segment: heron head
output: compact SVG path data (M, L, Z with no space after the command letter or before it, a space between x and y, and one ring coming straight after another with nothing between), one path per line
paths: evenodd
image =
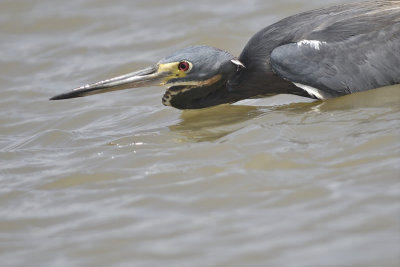
M79 97L106 92L140 87L161 85L168 87L162 99L163 105L172 106L179 109L201 108L213 105L213 98L223 93L221 90L227 90L227 82L236 72L245 67L241 62L228 52L209 46L193 46L178 51L163 59L153 66L142 70L95 83L86 85L75 89L69 92L50 98L53 100Z

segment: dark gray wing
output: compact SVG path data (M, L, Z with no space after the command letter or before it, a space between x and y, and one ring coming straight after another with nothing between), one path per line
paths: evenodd
M380 87L400 83L400 24L399 22L371 32L353 36L344 40L336 41L325 38L320 39L328 41L310 40L303 40L296 43L291 43L277 47L271 52L271 66L274 72L279 76L294 83L308 92L312 95L318 98L329 98L351 93ZM309 92L315 90L316 93Z

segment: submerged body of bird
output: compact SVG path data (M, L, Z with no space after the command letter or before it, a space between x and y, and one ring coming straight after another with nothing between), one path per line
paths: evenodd
M249 98L284 93L300 95L320 99L325 99L400 83L400 0L382 0L349 4L319 9L291 16L261 30L251 38L238 58L225 51L209 46L195 46L183 49L163 59L153 66L142 70L114 78L83 86L66 93L55 96L52 100L72 98L118 90L146 86L163 85L168 88L162 99L163 104L181 109L192 109L208 107L226 103L230 103Z

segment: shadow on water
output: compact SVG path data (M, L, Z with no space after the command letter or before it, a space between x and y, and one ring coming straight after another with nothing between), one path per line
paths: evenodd
M199 142L210 141L214 141L231 133L245 126L243 123L260 116L266 112L266 109L260 109L259 107L247 106L219 105L221 106L198 110L187 110L183 111L180 118L182 120L178 123L169 127L170 131L177 133L190 141Z
M400 109L400 86L396 85L358 93L324 101L294 103L276 106L265 107L225 105L199 110L191 110L183 111L181 115L181 122L168 127L171 131L182 136L188 141L196 142L215 141L240 129L248 125L251 120L274 112L282 114L286 117L312 112L321 113L333 111L367 108L388 108L394 111ZM275 119L281 119L283 116L276 116Z
M224 105L198 110L188 110L182 111L178 122L167 127L170 131L171 135L164 131L165 128L154 129L150 132L140 133L134 136L124 137L114 141L110 144L150 143L167 141L182 142L213 142L221 139L226 136L252 124L264 123L267 119L269 124L279 125L289 123L296 124L301 123L304 114L311 119L318 114L340 111L350 111L348 116L353 117L352 112L357 112L361 109L378 108L383 108L388 109L388 112L395 112L400 110L400 85L396 85L354 94L324 101L304 102L289 103L281 105L261 106L229 105ZM371 113L367 109L366 113Z
M128 136L120 138L109 143L111 145L121 145L123 146L133 144L169 143L174 142L184 143L187 142L201 142L214 141L243 127L245 123L253 118L259 117L266 112L266 108L262 109L258 107L246 106L220 105L215 107L197 110L183 110L177 123L167 127L169 131L162 127L154 128L137 133L133 136Z
M357 93L323 101L317 101L309 103L295 103L282 106L278 106L273 108L274 111L281 111L304 112L308 111L325 112L339 110L344 110L366 108L378 108L387 107L396 110L400 109L400 85L395 85Z

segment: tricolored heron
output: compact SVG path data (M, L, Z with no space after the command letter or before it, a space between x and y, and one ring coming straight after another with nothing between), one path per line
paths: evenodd
M192 109L203 108L225 103L231 103L244 99L282 93L288 93L320 99L325 99L371 89L400 83L400 0L382 0L348 4L319 9L291 16L261 30L251 38L238 58L225 51L209 46L194 46L179 51L161 60L154 66L132 73L80 87L69 92L55 96L51 100L79 97L112 91L145 86L164 85L168 88L162 99L163 104L180 109Z

